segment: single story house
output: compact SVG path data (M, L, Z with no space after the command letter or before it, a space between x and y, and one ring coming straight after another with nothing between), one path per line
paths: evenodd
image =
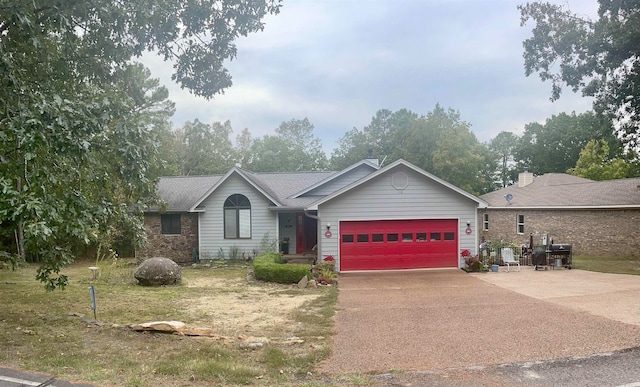
M535 177L529 172L520 173L517 184L480 196L482 200L488 203L488 207L479 209L478 226L481 238L488 240L502 240L525 245L533 235L534 244L540 244L544 234L555 243L571 244L573 253L582 255L621 256L640 256L640 178L632 178L603 181L595 181L561 173L550 173Z
M197 255L200 259L222 257L253 257L268 245L275 246L285 254L317 254L318 261L332 256L339 271L433 268L460 268L465 264L459 253L466 248L476 255L479 246L478 209L488 206L485 201L403 160L381 167L375 159L365 159L341 171L330 172L253 173L236 166L223 175L207 176L164 177L159 180L158 192L167 204L165 209L154 208L145 214L147 246L136 253L139 257L164 256L181 263L192 262Z

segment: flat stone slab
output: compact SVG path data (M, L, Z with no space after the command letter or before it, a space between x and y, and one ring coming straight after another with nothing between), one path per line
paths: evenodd
M155 321L153 322L149 322L130 325L131 329L137 331L153 331L165 333L177 333L184 328L185 328L186 324L182 322L178 321Z

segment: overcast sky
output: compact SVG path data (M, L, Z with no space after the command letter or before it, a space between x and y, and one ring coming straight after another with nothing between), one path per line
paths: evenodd
M363 129L379 109L397 110L405 108L419 114L426 114L438 104L458 111L481 142L488 141L502 130L521 134L526 123L544 120L554 114L574 111L578 113L591 109L591 101L566 89L559 101L549 102L551 85L540 81L537 75L524 76L522 41L530 36L531 23L521 28L517 5L525 1L490 0L284 0L280 14L265 18L265 30L237 40L238 54L236 59L227 63L234 85L224 93L210 101L195 97L170 81L171 65L158 59L146 59L145 63L169 90L169 96L176 104L176 113L173 118L174 129L196 118L206 123L230 120L234 131L232 141L246 126L255 138L272 133L285 120L308 118L315 127L315 134L322 139L327 156L336 146L336 141L354 127ZM594 17L597 9L596 0L550 0L569 7L574 12Z

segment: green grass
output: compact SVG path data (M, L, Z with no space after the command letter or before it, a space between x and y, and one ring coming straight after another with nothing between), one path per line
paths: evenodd
M625 274L640 275L640 258L631 256L623 257L581 256L573 256L572 260L573 268L605 273Z
M319 386L334 385L371 385L371 380L367 374L340 375L333 379L317 374L313 368L330 355L338 290L334 287L322 287L302 291L285 285L245 282L250 267L245 264L224 265L219 263L183 268L183 285L153 288L135 286L132 276L135 266L124 260L115 265L100 265L100 278L91 281L88 261L76 263L64 272L71 278L68 287L63 291L46 292L41 283L35 281L35 264L13 271L0 269L0 349L0 366L49 373L61 379L84 381L97 385L116 385L137 387L156 386L249 385ZM94 318L89 306L88 285L93 285L96 290L98 320L111 323L124 324L158 320L179 320L188 324L206 320L209 316L204 312L185 310L185 302L196 302L203 296L214 297L234 294L239 302L254 303L255 292L285 300L298 295L314 295L315 299L292 312L284 326L276 326L262 333L271 340L261 348L249 349L241 348L231 335L225 339L134 332L126 327L98 326L81 321L81 317ZM640 259L631 257L603 257L573 256L573 268L610 273L640 274ZM287 344L282 341L292 335L304 340L303 344Z
M71 279L64 291L46 292L42 284L35 280L36 265L29 265L14 271L0 269L0 298L3 302L0 319L0 366L49 373L61 379L84 381L97 385L152 386L249 385L297 385L316 380L306 373L313 371L315 365L330 354L337 289L333 287L299 290L283 285L246 282L245 278L249 269L247 265L216 265L183 268L183 285L153 288L134 285L132 265L119 261L117 266L100 266L100 278L91 281L90 262L79 262L64 271ZM229 335L224 339L135 332L124 326L115 327L110 324L126 324L160 320L177 320L190 324L204 316L184 309L185 302L196 302L204 295L210 297L221 295L236 293L239 302L255 303L254 295L257 291L271 298L289 299L297 295L314 296L314 300L303 305L287 317L286 329L275 325L261 333L271 341L262 348L244 349L236 341L237 336ZM97 319L108 324L100 326L83 322L82 317L94 319L89 304L89 284L96 288ZM301 338L305 343L291 345L283 342L283 334ZM238 327L238 334L243 334L242 327Z

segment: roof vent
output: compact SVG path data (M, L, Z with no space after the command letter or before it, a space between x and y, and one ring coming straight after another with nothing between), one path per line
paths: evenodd
M524 187L532 183L534 179L533 173L531 173L526 170L524 172L519 174L518 183L518 187Z

